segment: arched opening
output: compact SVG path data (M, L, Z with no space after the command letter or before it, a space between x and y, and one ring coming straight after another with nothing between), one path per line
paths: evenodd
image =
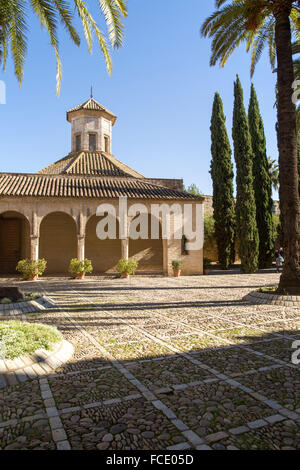
M121 257L121 242L119 239L119 224L116 218L116 239L110 239L102 240L98 238L96 230L97 229L97 225L105 216L101 217L94 215L88 221L86 227L85 252L85 256L92 261L93 269L93 274L99 274L116 272L116 267L118 262Z
M19 213L14 211L11 211L0 214L0 274L12 274L16 273L16 266L19 260L31 257L30 256L30 227L29 222L26 217Z
M47 262L46 274L67 274L69 266L70 260L77 257L77 233L76 224L73 218L68 214L60 212L55 212L48 215L42 220L40 228L40 237L39 258L45 258Z
M159 239L151 239L151 226L155 218L149 214L148 217L148 239L146 240L142 239L134 240L130 238L129 241L129 257L136 259L139 263L137 273L150 274L153 273L161 274L163 271L163 245L161 224L159 224Z

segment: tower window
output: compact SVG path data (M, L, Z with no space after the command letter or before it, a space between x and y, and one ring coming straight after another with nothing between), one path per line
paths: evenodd
M76 151L80 151L81 149L81 135L77 135L76 138Z
M89 134L89 150L91 151L95 151L96 149L96 135L94 134Z
M110 153L110 140L108 136L104 136L104 141L105 151L106 153Z

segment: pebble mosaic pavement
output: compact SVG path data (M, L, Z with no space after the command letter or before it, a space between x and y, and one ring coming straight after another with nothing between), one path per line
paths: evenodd
M300 449L300 366L292 364L293 342L300 340L300 309L296 307L249 303L243 297L259 287L278 283L278 275L270 271L254 275L230 274L216 274L200 277L165 278L161 277L136 277L129 280L90 277L83 282L57 278L45 279L34 284L13 282L29 291L38 290L54 303L53 308L40 312L23 314L22 320L56 325L74 348L74 355L70 361L47 375L20 383L0 388L0 449L93 449L104 450L215 449L219 450L252 449ZM1 286L9 281L2 279Z

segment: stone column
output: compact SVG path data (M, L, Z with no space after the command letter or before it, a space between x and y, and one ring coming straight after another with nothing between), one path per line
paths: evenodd
M32 235L31 238L31 260L37 261L39 258L39 237L34 235Z
M169 276L169 262L168 245L168 240L164 239L162 240L163 246L163 272L165 276Z
M77 255L77 257L79 261L83 261L85 258L85 237L81 235L79 235L78 238Z
M128 238L126 239L122 239L121 242L121 258L123 259L127 259L128 261L129 255L129 240Z

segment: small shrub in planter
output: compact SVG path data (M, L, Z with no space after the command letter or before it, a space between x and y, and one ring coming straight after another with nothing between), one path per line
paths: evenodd
M90 273L93 271L93 267L91 262L89 259L85 259L82 261L80 261L76 258L72 259L71 258L69 269L70 274L75 278L80 279L84 279L85 275L86 274Z
M0 300L0 304L6 305L7 304L11 304L12 302L12 300L8 298L4 298Z
M127 278L131 275L135 275L134 274L137 269L138 265L138 261L137 261L134 259L120 259L117 265L117 270L121 275L123 278Z
M174 260L173 259L172 264L173 269L174 277L180 277L181 273L182 261L178 260Z
M37 280L38 276L42 276L45 270L47 265L47 261L45 259L41 259L37 260L38 261L27 259L26 259L19 261L16 270L22 274L24 280Z
M211 266L211 262L212 262L210 259L206 258L204 258L203 263L204 274L208 274L209 270Z

